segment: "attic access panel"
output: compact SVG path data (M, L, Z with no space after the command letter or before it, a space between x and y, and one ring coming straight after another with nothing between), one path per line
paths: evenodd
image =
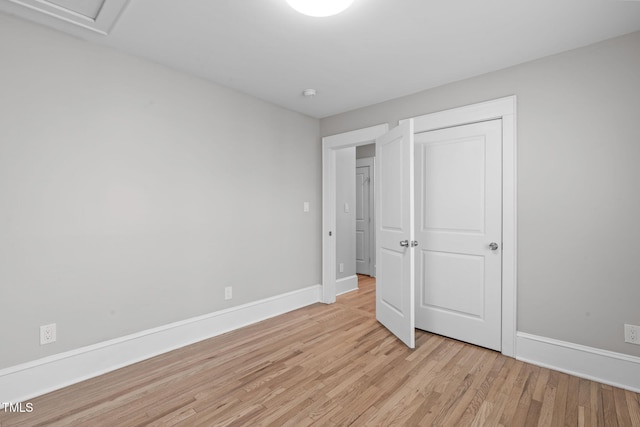
M37 20L35 14L43 14L53 18L68 22L104 35L108 34L128 2L130 0L8 0L13 4L25 7L13 11L18 15L31 20Z
M97 17L105 1L103 0L48 0L47 3L52 3L70 11L80 14L84 16L95 20Z

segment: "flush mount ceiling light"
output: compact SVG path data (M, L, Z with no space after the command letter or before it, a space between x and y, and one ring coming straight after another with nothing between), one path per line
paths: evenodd
M335 15L345 10L352 4L353 0L286 0L291 7L297 11L303 14L314 17L325 17Z

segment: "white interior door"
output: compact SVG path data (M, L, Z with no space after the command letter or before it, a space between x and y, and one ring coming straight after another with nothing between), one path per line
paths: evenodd
M416 238L420 243L416 264L417 295L416 308L416 327L456 339L500 351L501 340L502 164L502 125L500 119L422 133L415 135L416 153L415 183L416 189Z
M413 349L415 345L415 336L414 267L414 196L413 175L414 163L413 120L408 120L376 140L375 196L376 216L376 249L377 255L376 278L376 319L408 346Z
M370 230L371 223L370 200L371 171L369 165L356 166L356 274L371 275Z

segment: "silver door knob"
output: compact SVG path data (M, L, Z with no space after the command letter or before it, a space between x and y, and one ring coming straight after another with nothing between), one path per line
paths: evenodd
M400 246L404 247L408 247L409 245L409 241L407 240L402 240L404 241L400 241Z
M411 247L415 247L418 246L418 241L411 241Z
M489 244L489 246L492 251L496 251L497 250L499 246L496 242L493 242Z

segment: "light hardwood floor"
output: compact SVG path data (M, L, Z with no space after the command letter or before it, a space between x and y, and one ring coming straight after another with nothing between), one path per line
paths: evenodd
M0 426L62 426L77 425L96 426L249 425L304 426L308 425L441 426L483 425L488 426L640 426L640 395L627 391L520 362L491 351L417 330L416 350L409 350L374 320L375 281L370 278L361 278L359 290L339 297L337 303L329 306L317 304L139 363L32 400L34 411L29 414L0 414Z

